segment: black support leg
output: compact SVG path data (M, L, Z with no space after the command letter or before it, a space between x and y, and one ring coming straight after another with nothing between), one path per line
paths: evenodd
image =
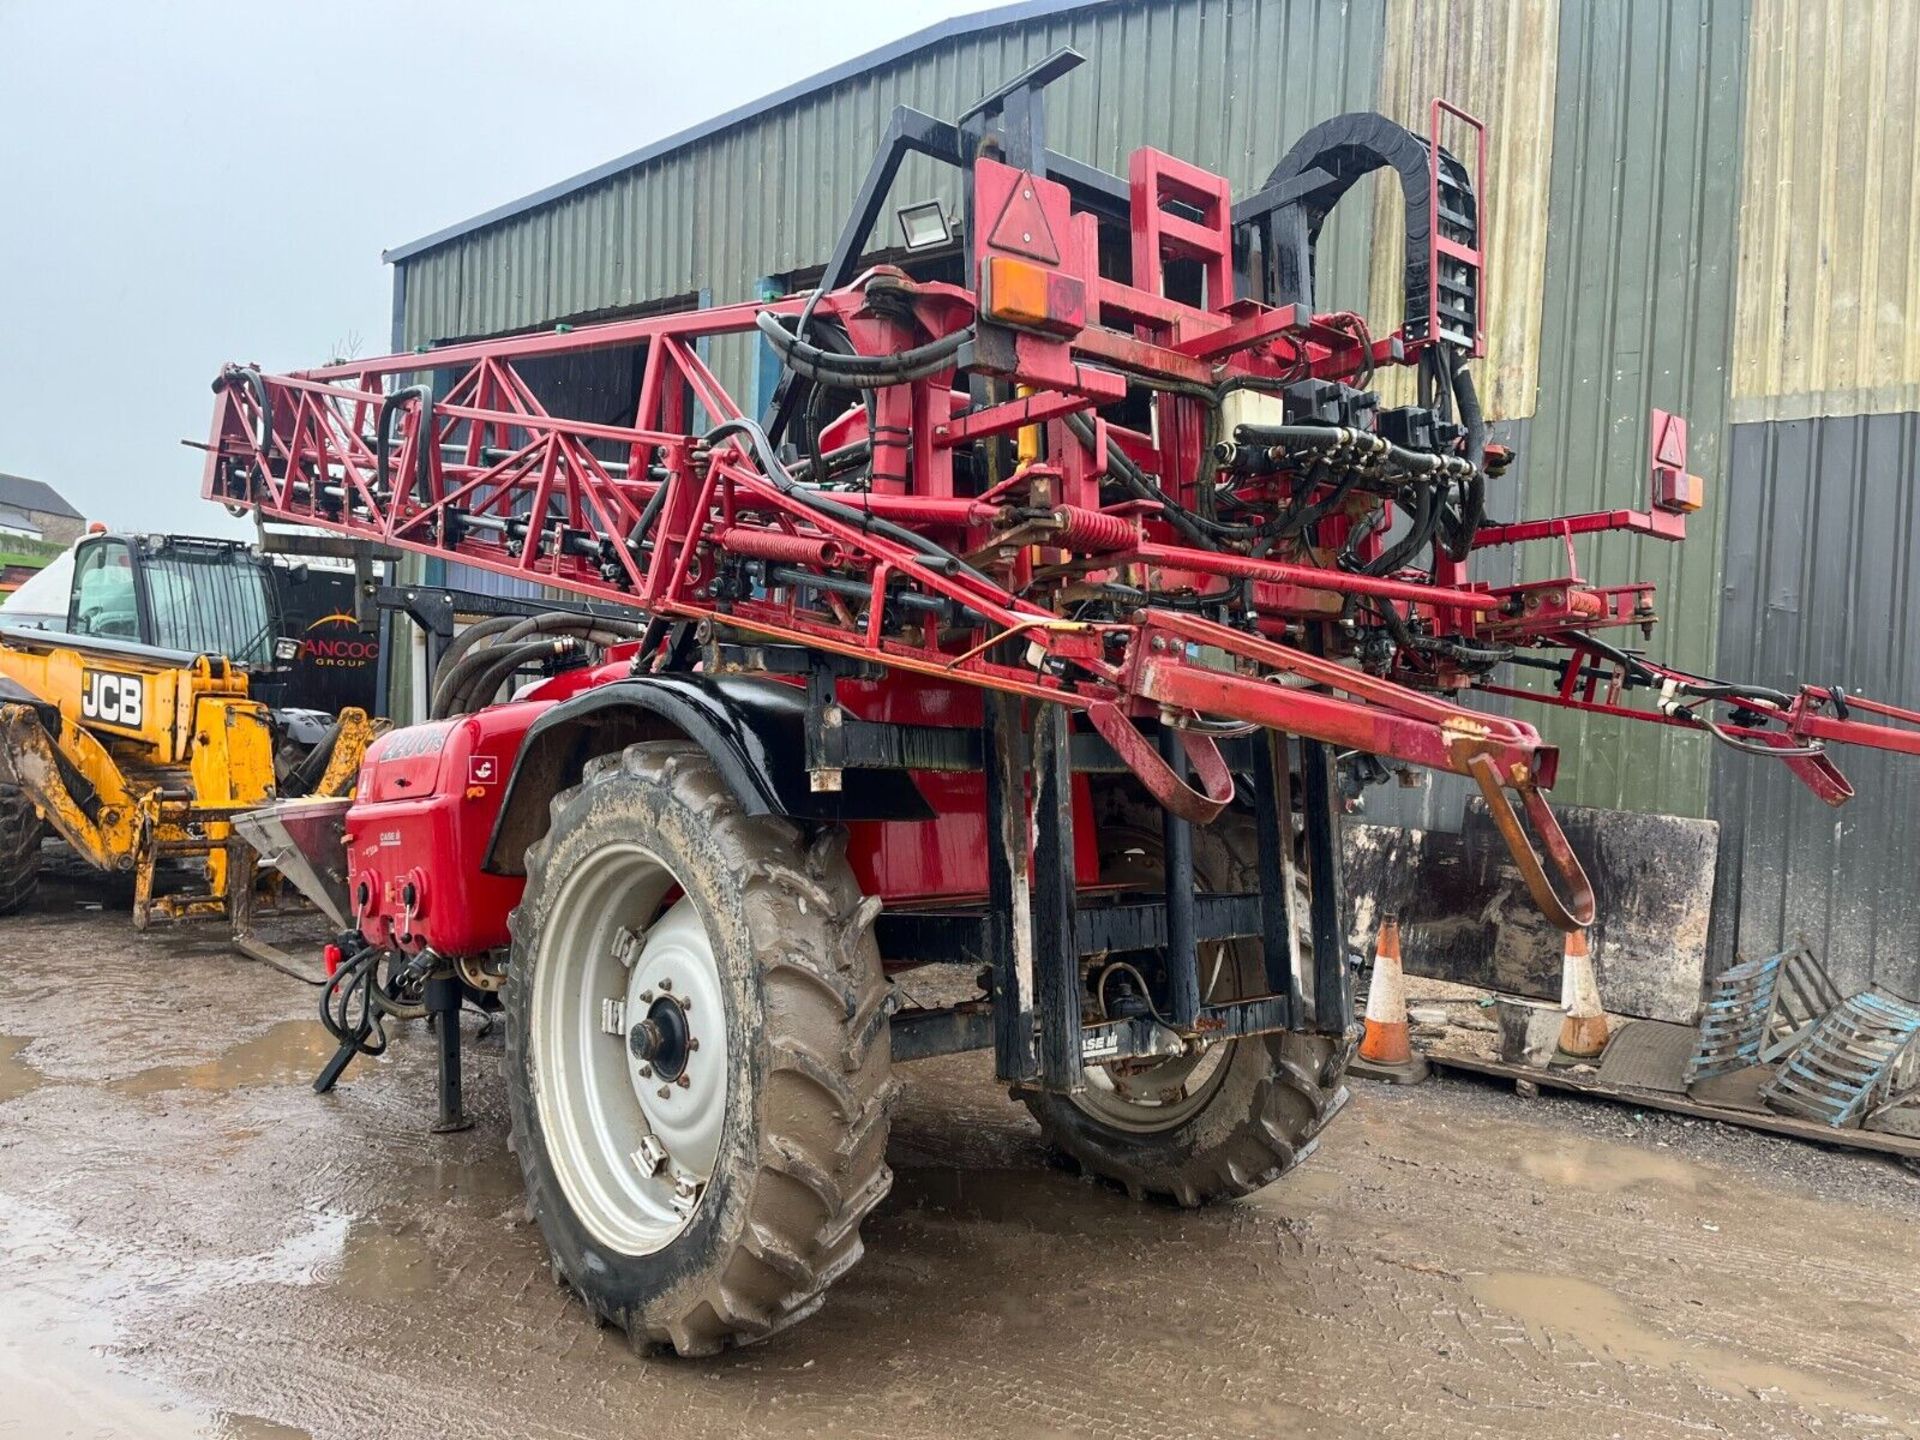
M437 975L426 982L424 998L426 1007L433 1021L438 1047L438 1117L432 1128L435 1133L450 1133L468 1129L473 1122L464 1114L462 1088L460 1015L461 991L459 983L452 975Z
M1286 1000L1289 1027L1297 1027L1302 1019L1299 994L1295 982L1295 926L1291 855L1293 840L1292 809L1285 735L1269 731L1257 734L1252 745L1258 879L1260 887L1264 973L1268 993Z
M1169 810L1163 810L1163 854L1167 936L1166 955L1169 990L1169 1018L1176 1029L1191 1033L1200 1008L1194 910L1195 881L1191 824ZM1161 753L1178 778L1186 779L1186 756L1173 729L1162 727L1160 739Z
M1083 1088L1081 1053L1082 998L1077 937L1071 763L1067 711L1062 705L1042 704L1034 735L1034 766L1036 779L1033 923L1041 1077L1047 1089L1069 1094Z
M1314 965L1314 1030L1324 1034L1342 1035L1353 1025L1353 1006L1348 973L1346 938L1342 921L1345 912L1341 869L1333 758L1329 748L1317 741L1300 741L1303 788L1303 806L1311 896L1309 912Z

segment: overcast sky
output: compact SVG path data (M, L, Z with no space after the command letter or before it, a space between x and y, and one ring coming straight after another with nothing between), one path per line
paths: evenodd
M256 361L273 370L317 364L357 338L362 355L388 349L391 273L380 252L589 168L954 14L987 8L993 0L833 0L829 5L727 0L665 5L654 0L477 0L232 4L0 0L0 471L48 480L86 514L118 528L244 534L198 494L201 455L178 442L204 438L211 415L210 381L225 360Z

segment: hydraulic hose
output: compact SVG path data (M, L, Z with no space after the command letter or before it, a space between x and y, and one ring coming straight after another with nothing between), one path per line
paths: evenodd
M470 627L450 647L436 669L430 715L437 719L470 712L484 705L513 669L540 657L537 652L494 677L491 684L482 685L487 672L496 669L503 653L547 642L542 637L563 637L582 646L602 647L634 639L641 634L639 623L615 617L591 616L562 611L527 617L495 617Z
M1117 447L1108 446L1108 470L1137 497L1160 506L1168 521L1187 538L1203 548L1218 548L1218 539L1248 539L1257 533L1255 527L1218 521L1198 514L1179 504ZM1065 418L1066 427L1089 449L1097 443L1093 424L1083 412L1071 412Z
M547 639L538 639L489 647L472 656L473 668L463 683L453 689L444 718L471 713L485 707L514 672L528 665L544 661L558 661L578 653L583 646L575 637L564 635Z
M1394 543L1373 560L1361 567L1361 574L1387 575L1398 569L1430 542L1439 520L1439 501L1431 485L1417 484L1408 487L1414 499L1409 530L1400 540Z
M1694 698L1735 702L1752 699L1783 708L1793 705L1795 697L1769 687L1737 684L1706 677L1685 677L1679 688ZM1641 679L1643 684L1663 685L1668 677L1639 661L1636 657L1593 634L1582 634L1576 644L1618 664Z
M1342 505L1362 478L1364 472L1358 466L1348 467L1340 479L1322 500L1290 509L1282 516L1275 532L1275 538L1293 538L1303 533ZM1309 494L1324 481L1324 464L1309 472L1307 483L1302 486L1301 495Z
M477 645L491 642L491 638L513 628L523 617L511 615L503 615L488 618L471 625L454 637L436 663L434 677L434 695L429 708L438 700L439 683L464 656Z
M1353 448L1364 456L1377 455L1402 470L1415 475L1427 475L1439 471L1464 473L1465 465L1459 458L1401 447L1372 432L1332 426L1244 424L1235 428L1236 442L1287 451L1305 448L1329 451L1345 447Z
M1476 535L1485 516L1486 480L1484 469L1486 437L1486 426L1475 387L1463 356L1448 348L1451 384L1461 423L1466 429L1466 456L1473 469L1462 483L1462 504L1456 513L1449 502L1443 523L1442 544L1446 554L1456 562L1464 561L1471 552Z
M376 468L377 486L382 494L391 494L389 455L393 417L404 404L417 403L422 407L418 441L415 448L416 459L414 481L415 498L422 504L428 503L427 482L430 473L428 443L432 436L433 391L429 386L417 385L396 390L383 398L378 413L376 429Z
M871 440L862 441L825 455L820 453L820 437L829 423L828 408L835 396L854 395L863 409L869 437L877 432L878 424L876 392L870 389L859 389L849 392L821 382L809 382L804 411L806 449L809 453L809 478L814 485L823 485L839 474L870 463L872 451ZM821 348L840 356L851 357L857 353L843 326L835 323L818 326Z
M703 437L709 445L736 433L746 438L767 479L786 497L815 511L866 532L878 534L910 548L932 560L947 575L965 577L998 593L1002 587L943 547L917 533L856 508L843 505L799 484L780 460L760 424L742 417L722 422Z
M974 338L971 326L914 348L888 356L839 355L803 340L789 330L772 311L761 311L756 317L756 325L777 351L785 367L805 378L840 388L867 390L926 378L953 367L958 352Z

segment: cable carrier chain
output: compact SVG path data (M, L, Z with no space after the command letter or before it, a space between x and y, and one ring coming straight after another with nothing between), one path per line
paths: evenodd
M1826 752L1834 741L1920 754L1920 715L1821 686L1787 693L1681 673L1628 647L1657 620L1651 585L1593 585L1576 573L1574 537L1607 530L1678 540L1702 494L1686 468L1684 422L1656 413L1650 508L1508 523L1487 515L1488 485L1515 457L1489 439L1468 363L1483 352L1483 127L1437 100L1424 136L1373 114L1342 115L1307 132L1253 195L1234 201L1226 180L1154 149L1135 150L1121 178L1047 148L1042 90L1081 59L1063 50L951 122L897 109L817 289L800 296L468 342L279 376L233 365L220 376L203 493L241 513L333 531L633 608L634 638L434 734L498 762L501 784L455 781L479 839L463 851L349 862L358 934L399 951L482 954L501 949L553 796L619 742L679 735L701 745L747 812L842 827L888 972L932 960L989 966L981 1004L895 1015L895 1057L991 1045L1001 1077L1031 1092L1078 1094L1094 1070L1205 1041L1293 1030L1345 1044L1353 1029L1336 851L1342 788L1414 766L1468 776L1486 801L1536 904L1560 928L1590 924L1594 893L1545 799L1560 758L1529 723L1458 703L1471 689L1690 729L1785 763L1832 804L1852 793ZM1404 315L1389 333L1314 306L1316 251L1335 203L1377 170L1398 181L1405 219ZM860 266L909 154L958 170L956 213L922 213L967 283L916 280L898 265ZM564 359L619 346L639 357L632 418L565 414L538 383ZM730 335L772 346L782 377L763 414L746 414L705 358ZM1515 585L1475 578L1475 554L1536 541L1565 550L1567 574ZM1155 874L1145 896L1101 859L1104 828L1150 813ZM1236 815L1246 822L1244 894L1194 872L1200 837ZM1225 941L1248 944L1263 963L1229 995L1195 962ZM1383 408L1372 379L1400 365L1416 371L1417 403ZM393 865L445 867L454 852L470 870L427 897ZM420 750L402 729L369 761Z

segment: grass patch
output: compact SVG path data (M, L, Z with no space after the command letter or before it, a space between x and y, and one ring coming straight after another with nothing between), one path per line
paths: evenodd
M27 566L41 569L50 561L64 552L68 547L52 542L38 541L22 536L0 536L0 564Z

